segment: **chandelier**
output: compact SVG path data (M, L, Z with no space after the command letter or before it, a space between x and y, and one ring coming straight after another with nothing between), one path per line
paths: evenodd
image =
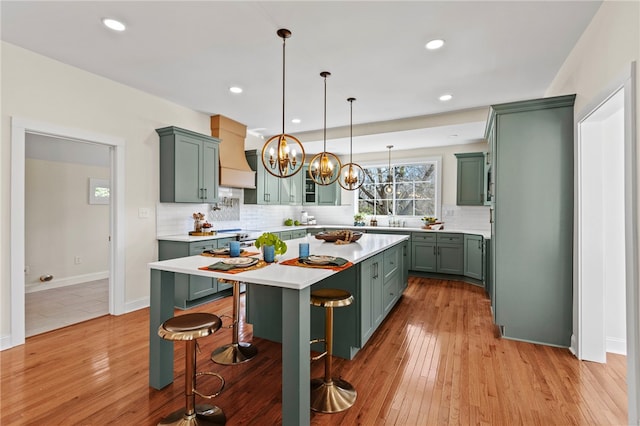
M270 174L280 178L286 178L294 175L301 170L304 164L305 154L302 143L295 137L285 133L285 53L286 39L291 37L291 32L286 29L279 29L276 34L283 39L282 86L282 133L271 137L267 141L263 147L261 156L264 167ZM301 158L297 158L299 152Z
M334 183L340 175L341 165L339 158L334 154L326 151L326 78L331 75L329 71L323 71L319 75L324 78L324 138L323 152L317 154L311 159L308 171L310 177L316 184L325 186Z
M390 194L393 192L393 181L391 165L391 150L393 147L393 145L388 145L387 147L389 151L388 157L389 157L388 169L387 182L384 188L385 193Z
M346 100L350 103L350 150L349 163L343 164L340 170L340 174L342 177L338 182L341 187L347 190L357 190L362 186L364 178L364 171L360 165L353 163L352 156L353 119L353 102L357 99L351 97Z

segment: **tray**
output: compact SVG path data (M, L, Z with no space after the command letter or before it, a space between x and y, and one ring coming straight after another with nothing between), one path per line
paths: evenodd
M334 231L327 231L321 232L315 235L315 239L320 239L329 242L334 242L338 240L344 240L347 234L347 230L338 230ZM352 242L356 241L360 239L363 233L359 231L351 231L351 237L349 241Z

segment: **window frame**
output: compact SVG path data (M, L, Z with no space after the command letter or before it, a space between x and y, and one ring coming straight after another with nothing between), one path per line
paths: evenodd
M409 157L391 158L391 167L395 169L395 167L401 165L422 164L432 162L436 162L436 169L435 198L434 202L435 206L435 217L442 217L442 156L428 156L418 159ZM357 162L363 168L382 167L387 168L390 163L382 159L378 160ZM359 193L360 189L353 191L353 205L354 215L359 213ZM402 218L412 218L419 219L423 216L415 216L403 215ZM384 218L389 217L389 215L376 215L376 218ZM394 203L394 217L395 215L395 201Z

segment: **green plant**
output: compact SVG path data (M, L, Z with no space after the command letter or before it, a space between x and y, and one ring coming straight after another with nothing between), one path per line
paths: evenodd
M357 222L363 222L365 219L365 215L361 213L358 213L354 215L354 221Z
M256 247L259 248L262 246L266 246L270 245L274 246L274 251L276 255L283 254L287 252L287 246L285 242L281 240L278 236L272 233L266 232L260 236L256 239L255 244Z

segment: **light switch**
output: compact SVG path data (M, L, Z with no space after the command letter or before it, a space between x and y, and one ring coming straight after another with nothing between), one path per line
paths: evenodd
M139 218L149 218L150 212L148 208L139 208L138 215Z

